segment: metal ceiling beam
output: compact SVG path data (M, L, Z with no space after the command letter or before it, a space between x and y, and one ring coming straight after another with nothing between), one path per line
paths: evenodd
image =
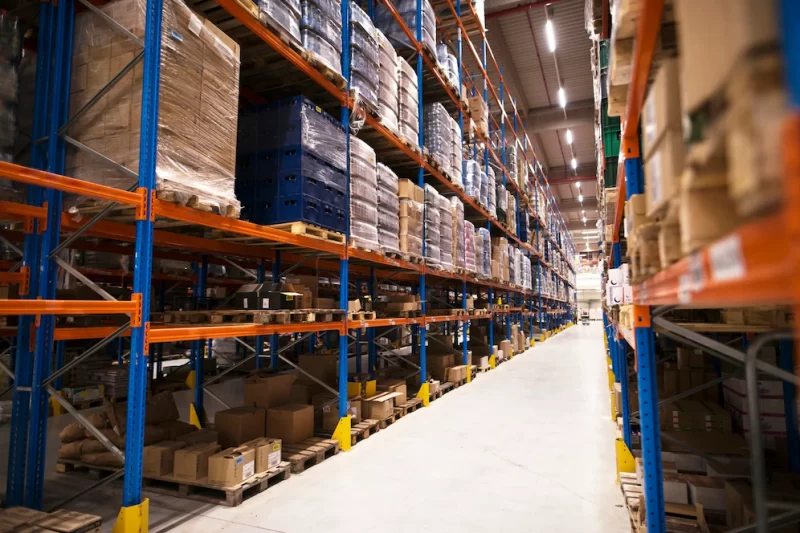
M487 20L519 12L523 12L538 7L542 7L549 4L556 4L563 0L533 0L535 1L522 3L512 7L492 12L487 12L485 16Z

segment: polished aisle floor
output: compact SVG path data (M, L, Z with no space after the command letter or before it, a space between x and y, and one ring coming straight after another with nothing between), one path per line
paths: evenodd
M614 470L614 430L610 417L601 324L574 326L438 400L353 448L280 484L232 509L164 496L151 496L150 532L210 533L214 532L349 533L404 533L429 531L439 533L505 532L622 533L630 529ZM73 508L104 515L104 531L111 531L121 499L121 484L114 483L69 506ZM46 499L53 504L76 490L76 478L56 474L48 464ZM48 463L55 461L58 430L51 428Z

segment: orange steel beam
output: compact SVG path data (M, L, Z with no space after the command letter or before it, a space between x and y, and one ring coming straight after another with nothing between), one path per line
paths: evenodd
M157 199L153 201L153 210L157 216L187 222L198 225L248 236L262 238L271 242L286 244L339 255L341 259L345 257L345 247L341 244L336 243L303 235L299 235L237 219L204 212Z
M151 328L149 337L150 343L169 342L215 338L246 337L260 335L316 332L327 331L338 331L344 335L346 325L344 321L336 322L317 322L261 325L253 324L245 324L214 326L178 327Z
M140 302L134 300L128 301L104 301L82 300L40 300L0 299L0 316L5 315L76 314L86 314L90 315L103 314L118 314L137 313L140 307Z
M707 307L718 307L787 304L792 303L791 287L795 273L787 253L791 246L783 212L744 225L696 253L686 257L634 288L634 303L642 305L701 305Z
M642 4L640 11L634 42L631 82L629 86L622 143L622 151L627 158L640 157L640 149L638 139L638 133L639 119L644 99L659 31L664 4L664 0L651 0Z
M110 201L143 209L145 204L144 196L140 193L126 191L69 177L6 162L0 162L0 177L35 186L54 189L64 192L73 193L98 199Z
M258 19L252 16L250 12L235 0L216 0L219 5L277 52L328 92L339 100L343 105L347 105L349 100L344 92L327 79L323 74L309 64L303 57L281 41L279 37L266 28Z

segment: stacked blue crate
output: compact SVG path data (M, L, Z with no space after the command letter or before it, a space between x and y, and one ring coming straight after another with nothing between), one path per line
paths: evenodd
M345 137L342 125L303 96L299 96L251 108L241 115L237 148L237 167L236 194L242 203L244 216L252 222L265 225L301 221L335 231L345 233L346 185Z

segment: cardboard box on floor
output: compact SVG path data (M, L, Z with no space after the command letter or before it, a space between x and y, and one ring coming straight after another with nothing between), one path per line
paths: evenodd
M363 417L369 419L382 420L392 415L393 413L395 399L400 394L392 392L383 392L372 397L363 399L362 404Z
M157 477L167 475L172 473L174 466L174 460L175 452L180 449L185 447L185 443L178 441L163 441L153 445L145 446L143 450L143 477Z
M255 450L247 446L241 446L239 447L226 449L213 455L209 458L208 473L208 480L209 484L227 487L236 485L241 483L255 474Z
M216 443L200 443L177 450L174 455L174 478L187 481L196 481L207 477L209 458L220 450L220 446Z
M244 443L244 446L251 448L255 451L255 473L261 473L266 471L279 465L281 461L281 456L282 444L280 439L263 437Z
M268 409L266 415L266 433L268 437L279 438L284 445L294 444L313 436L314 428L314 409L312 405L292 404L291 404Z
M241 406L222 411L218 411L215 416L214 424L219 436L220 445L226 447L236 447L250 440L265 436L265 410L260 407Z
M244 405L264 408L264 409L285 404L291 402L291 393L293 384L297 377L293 374L281 373L262 373L249 376L244 379Z

